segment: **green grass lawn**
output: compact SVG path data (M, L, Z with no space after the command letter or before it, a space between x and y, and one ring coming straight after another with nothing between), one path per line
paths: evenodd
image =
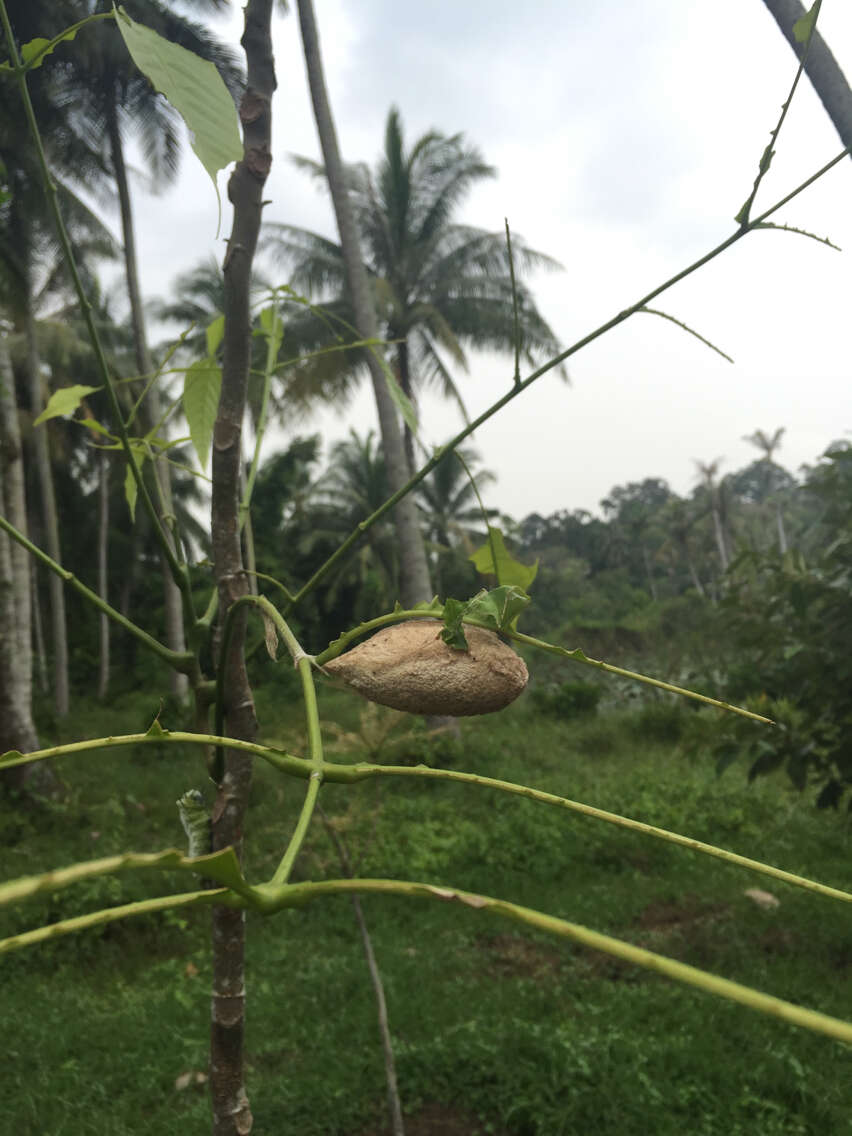
M852 1133L848 1048L600 955L457 906L371 897L362 900L385 984L409 1135L487 1133L508 1136L755 1136ZM470 786L391 779L323 789L322 800L364 876L393 876L459 886L532 906L834 1015L852 1019L852 911L844 905L588 818ZM202 1133L210 1129L205 1086L174 1087L181 1074L204 1072L209 1018L208 915L198 910L142 917L3 957L3 1059L0 1063L0 1131L30 1136ZM386 748L395 762L425 760L529 784L702 839L842 888L850 887L850 832L847 817L817 812L776 777L749 785L736 765L718 779L703 744L712 716L617 710L570 722L536 718L528 698L501 714L463 723L461 740L404 738ZM257 1133L307 1136L377 1136L385 1131L382 1061L370 986L349 899L337 898L265 919L248 916L248 1086ZM120 851L183 846L174 800L205 780L198 753L165 747L74 756L62 766L69 792L63 804L0 804L5 879ZM2 935L114 903L186 888L186 877L148 873L83 884L2 914ZM304 787L258 764L247 828L246 871L254 881L272 874L301 802ZM80 706L67 737L144 729L138 701L121 715ZM336 856L320 823L315 821L294 879L341 875ZM301 746L298 703L284 714L264 688L257 697L265 738ZM355 732L364 703L323 691L320 710ZM773 893L780 905L763 910L743 893L752 886ZM341 761L362 759L351 738Z

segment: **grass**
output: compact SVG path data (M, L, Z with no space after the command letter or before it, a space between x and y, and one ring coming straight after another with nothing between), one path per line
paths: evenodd
M450 906L368 897L362 901L383 973L410 1136L478 1132L504 1136L635 1136L852 1134L846 1047L678 986L603 956ZM590 819L467 786L390 780L324 788L323 805L347 840L361 875L411 877L486 892L562 916L837 1016L852 1018L850 910L841 905ZM205 1071L211 971L203 911L140 918L2 958L4 1043L0 1077L5 1129L19 1136L181 1134L209 1130L204 1084L175 1089L176 1077ZM845 817L818 812L776 778L749 785L736 766L717 779L704 746L713 729L711 714L637 709L565 721L535 715L528 699L498 715L463 723L461 741L428 738L405 720L384 740L380 721L359 721L364 704L323 690L321 710L395 761L427 760L526 783L678 831L841 887L849 887L849 828ZM258 1133L309 1136L377 1136L385 1131L383 1070L371 994L349 901L340 898L268 919L248 916L247 1081ZM6 878L128 849L148 852L183 842L173 801L187 788L205 784L198 754L165 747L72 758L64 767L69 793L62 804L0 803ZM247 829L247 871L253 880L271 875L301 803L303 788L258 765ZM185 878L136 874L43 896L2 919L4 934L97 907L187 886ZM66 732L80 736L140 728L138 703L118 719L93 706L79 706ZM282 713L268 687L257 695L266 737L300 745L299 704ZM296 878L340 875L332 848L318 822L297 865ZM751 886L772 892L781 904L765 911L743 894Z

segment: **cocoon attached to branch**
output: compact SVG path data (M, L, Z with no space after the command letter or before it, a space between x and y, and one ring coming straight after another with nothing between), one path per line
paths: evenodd
M432 620L411 620L383 629L363 643L325 664L323 669L371 701L399 710L425 715L470 716L501 710L522 692L528 680L528 671L522 659L493 632L468 625L464 629L469 648L466 652L450 647L440 637L441 624Z

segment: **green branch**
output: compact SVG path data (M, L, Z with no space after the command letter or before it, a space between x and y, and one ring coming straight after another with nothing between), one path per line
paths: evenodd
M227 888L198 891L140 901L60 921L26 932L0 940L0 954L32 946L56 938L137 915L188 906L217 904L232 907L246 907L247 903Z
M370 528L428 475L446 451L454 449L484 423L541 377L645 307L658 296L705 265L740 240L752 230L763 227L763 222L843 160L849 152L848 147L754 220L743 224L736 232L682 270L532 372L526 379L517 384L463 429L419 470L411 479L354 529L324 564L320 566L295 595L285 614L319 584L362 536Z
M852 903L852 893L826 885L701 841L591 806L526 786L467 772L424 766L392 766L369 763L339 764L322 761L322 779L328 783L352 784L375 777L408 777L460 782L511 794L581 814L625 829L668 842L832 899ZM0 770L35 761L98 750L136 745L169 743L219 746L241 750L262 759L285 775L309 780L317 767L314 762L262 744L218 736L161 729L157 732L92 739L50 747L27 754L10 751L0 758Z
M324 896L359 893L390 895L458 904L559 936L674 980L780 1020L847 1043L852 1043L852 1024L767 994L568 921L510 902L453 888L406 881L375 879L344 879L292 885L282 890L269 888L263 908L269 912L301 905Z
M11 525L4 516L0 515L0 528L21 545L35 558L91 603L95 607L132 635L175 670L190 675L195 665L195 658L191 652L180 653L170 649L143 630L85 585L71 572L63 568L47 554Z
M719 708L768 725L774 725L772 719L726 702L671 684L659 679L590 658L579 648L571 650L523 634L509 628L502 633L523 644L614 674ZM340 654L351 642L369 632L393 623L414 619L442 619L443 608L438 604L434 606L406 610L400 609L369 621L342 635L315 657L314 661L320 667ZM473 626L486 626L473 619L463 620Z

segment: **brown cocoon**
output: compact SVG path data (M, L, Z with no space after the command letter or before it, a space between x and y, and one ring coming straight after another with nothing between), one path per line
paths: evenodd
M501 710L520 694L529 679L524 661L493 632L467 625L464 629L470 650L461 651L447 645L440 637L441 624L432 620L412 620L382 630L363 643L324 665L324 671L341 679L369 700L399 710L425 715L470 716Z

